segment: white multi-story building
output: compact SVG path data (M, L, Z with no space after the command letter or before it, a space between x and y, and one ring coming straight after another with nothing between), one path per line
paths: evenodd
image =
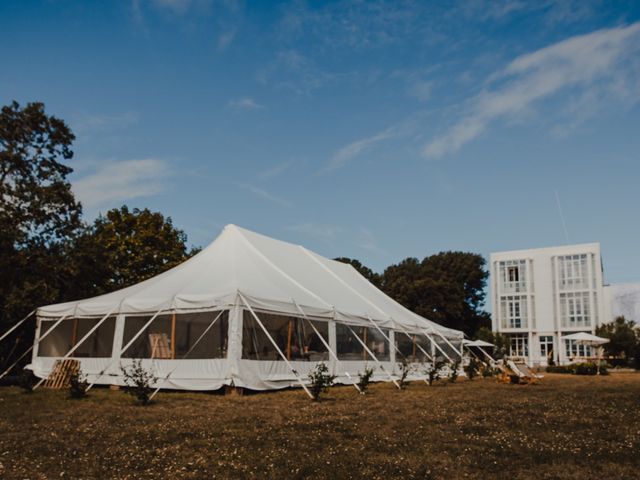
M565 335L581 331L593 333L598 325L611 321L608 314L604 315L603 274L599 243L586 244L492 253L490 257L490 265L492 296L492 329L510 337L510 356L524 358L531 366L546 366L552 358L555 363L563 364L592 355L590 348L561 339Z

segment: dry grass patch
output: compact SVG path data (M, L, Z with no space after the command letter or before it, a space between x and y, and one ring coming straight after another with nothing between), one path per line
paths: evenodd
M432 386L414 382L402 393L390 384L373 384L368 395L362 397L351 387L333 387L321 403L312 403L300 389L236 397L205 394L161 393L150 407L137 406L122 392L94 388L85 400L69 400L67 392L42 390L26 395L16 388L0 388L0 478L196 478L474 478L535 479L636 478L640 475L640 374L616 374L606 377L580 377L550 374L537 386L501 385L490 379Z

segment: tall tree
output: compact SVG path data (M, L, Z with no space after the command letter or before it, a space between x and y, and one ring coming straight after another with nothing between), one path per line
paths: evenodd
M626 320L624 316L619 316L612 322L598 326L596 330L596 335L609 339L609 343L603 345L607 355L622 358L629 359L635 355L636 346L640 340L640 331L634 321L630 320Z
M379 287L381 280L381 276L368 267L364 265L356 259L352 259L347 257L338 257L333 260L352 265L356 270L370 282L375 285Z
M383 273L381 286L384 292L413 311L436 322L451 328L459 329L472 336L478 328L490 325L490 316L483 309L485 298L484 290L488 276L483 256L465 252L442 252L425 258L421 262L415 258L407 258L398 264L388 267Z
M75 264L78 266L77 275L85 279L88 288L101 292L110 291L137 283L172 268L186 259L196 251L189 252L186 245L186 234L181 230L175 228L170 217L164 217L161 213L153 212L148 209L134 209L130 211L126 205L118 209L113 209L96 219L93 225L78 241L77 255Z
M0 110L0 272L0 330L24 315L36 306L59 300L67 286L68 273L65 259L70 240L76 235L81 227L81 207L74 197L67 177L73 170L63 163L73 157L71 146L74 136L63 120L46 114L42 103L29 103L23 109L16 101ZM16 338L26 337L31 326L26 326L15 333ZM7 343L0 346L0 357L5 352Z

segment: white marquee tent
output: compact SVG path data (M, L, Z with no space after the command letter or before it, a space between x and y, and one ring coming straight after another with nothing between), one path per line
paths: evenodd
M77 358L90 383L123 385L121 367L139 358L159 379L157 387L190 390L214 390L226 385L262 390L305 384L308 372L320 361L325 361L340 383L353 383L365 367L375 368L374 380L395 381L400 362L422 364L438 357L451 362L460 357L463 333L445 328L411 312L372 285L350 265L327 259L302 247L273 239L229 224L214 242L195 256L169 271L130 287L97 297L39 308L36 313L38 321L30 368L42 379L50 373L56 360L63 358ZM413 378L424 378L423 368L414 368Z

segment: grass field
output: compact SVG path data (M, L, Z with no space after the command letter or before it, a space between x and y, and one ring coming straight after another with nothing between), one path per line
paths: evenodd
M136 406L123 392L94 388L85 400L70 400L64 391L39 390L29 395L14 387L0 388L0 478L34 479L73 478L370 478L404 478L605 479L640 478L640 374L617 374L602 378L549 375L537 386L501 385L488 378L429 387L422 383L413 383L403 392L388 384L375 384L367 396L361 396L351 387L334 387L321 403L311 403L300 389L244 396L174 393L161 394L149 407Z

